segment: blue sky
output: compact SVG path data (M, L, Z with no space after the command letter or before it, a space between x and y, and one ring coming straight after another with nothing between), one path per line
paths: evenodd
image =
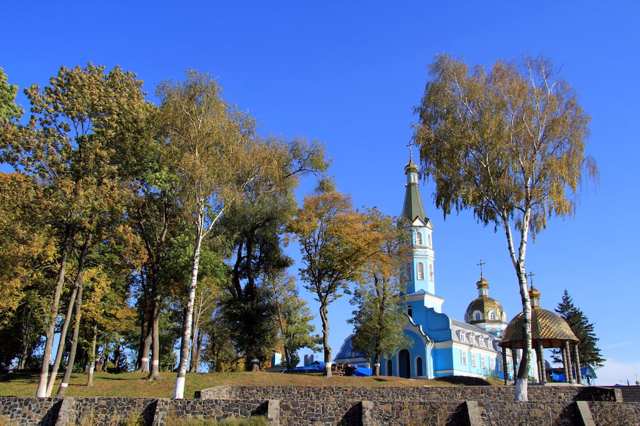
M449 53L471 64L489 65L498 59L516 60L526 55L543 55L551 59L577 91L581 104L592 117L588 151L600 165L600 181L583 187L575 217L553 221L530 248L528 261L546 308L555 308L565 287L595 324L608 365L600 371L601 383L619 382L640 376L640 333L635 322L640 298L637 212L640 207L638 121L640 46L640 6L635 2L568 1L564 2L417 2L275 2L53 2L13 2L3 5L0 62L12 82L22 87L35 82L44 83L62 65L94 63L120 67L137 72L150 96L161 80L181 78L190 67L211 74L223 85L225 98L256 117L261 134L286 138L303 137L324 142L339 189L350 194L357 207L377 206L388 214L400 214L404 181L403 170L414 117L413 108L419 101L427 78L426 68L437 53ZM476 223L468 213L443 219L433 204L433 188L428 183L422 186L424 204L435 225L436 291L446 299L444 311L461 320L468 301L475 297L478 259L485 259L492 294L503 302L510 316L518 312L518 292L502 235ZM331 342L335 352L350 328L346 323L352 308L344 298L330 308ZM302 184L300 195L314 187L310 180Z

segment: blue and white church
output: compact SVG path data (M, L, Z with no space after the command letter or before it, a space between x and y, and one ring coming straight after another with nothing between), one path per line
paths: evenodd
M502 349L499 345L501 337L508 324L507 316L500 302L489 296L489 281L481 274L476 284L478 295L468 306L463 321L457 321L443 311L444 299L436 294L435 265L435 252L433 242L433 226L426 214L420 196L418 166L410 160L405 167L406 183L402 215L410 224L412 247L411 263L407 267L405 303L407 320L403 331L411 344L383 358L380 369L382 375L429 379L448 376L467 376L483 378L491 377L504 378L504 367L502 363ZM369 361L352 348L350 335L344 342L334 361L338 364L342 363L360 366L369 365ZM506 372L511 371L508 364Z

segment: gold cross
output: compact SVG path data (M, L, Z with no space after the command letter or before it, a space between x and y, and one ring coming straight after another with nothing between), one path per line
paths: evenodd
M480 277L482 280L483 276L483 267L486 263L481 259L480 258L480 262L476 265L480 267Z

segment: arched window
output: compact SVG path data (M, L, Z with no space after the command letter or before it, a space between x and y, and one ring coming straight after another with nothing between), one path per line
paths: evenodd
M423 280L424 278L424 264L421 262L420 261L417 265L417 279L419 280Z
M489 313L489 319L492 320L496 320L496 314L494 310L491 310Z
M475 321L479 321L482 320L482 316L481 312L477 311L474 311L473 317Z
M386 374L387 376L391 376L393 375L392 366L392 361L390 358L387 362Z
M419 230L417 233L416 231L416 237L417 245L422 246L423 244L423 239L422 234Z
M423 376L423 370L422 359L421 357L417 357L416 362L416 375L419 376Z

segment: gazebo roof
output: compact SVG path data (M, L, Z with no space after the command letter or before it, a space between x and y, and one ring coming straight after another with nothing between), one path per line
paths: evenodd
M566 341L574 343L579 341L566 321L556 314L550 311L543 309L538 306L532 306L532 333L533 347L540 341L545 348L562 347ZM524 317L523 313L519 313L509 324L504 333L500 346L508 348L524 348L524 340L523 329Z

